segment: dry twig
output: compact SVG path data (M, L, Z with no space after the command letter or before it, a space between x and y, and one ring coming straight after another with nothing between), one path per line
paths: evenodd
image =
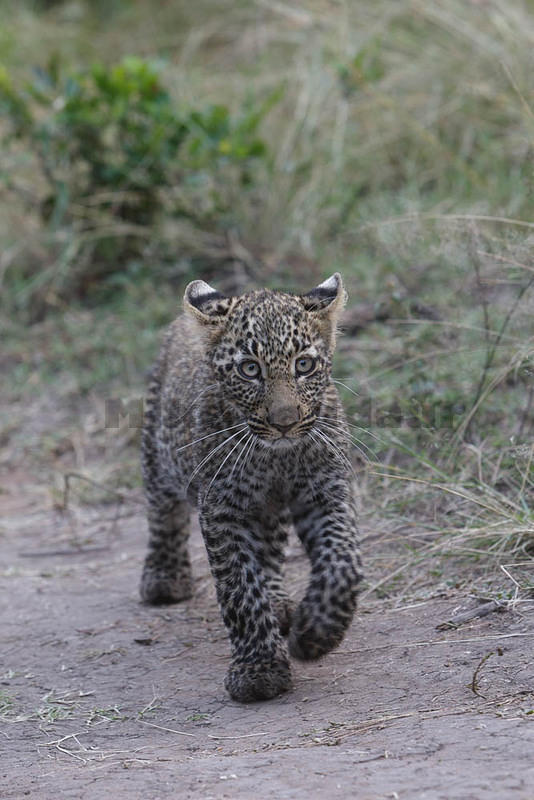
M461 625L473 619L485 616L495 611L503 611L507 610L507 605L493 599L492 601L480 604L476 607L452 616L451 618L437 625L435 630L442 630L455 629Z
M478 689L478 677L481 670L485 663L488 661L491 656L495 655L495 651L491 651L482 658L474 671L470 687L474 694L484 699L488 699ZM503 651L499 647L496 652L501 656Z

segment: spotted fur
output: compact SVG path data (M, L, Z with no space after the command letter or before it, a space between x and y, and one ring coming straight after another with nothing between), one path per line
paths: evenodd
M171 325L150 382L143 435L143 473L147 496L150 539L141 582L142 599L153 604L181 601L192 595L191 567L187 547L190 503L196 504L222 616L230 637L232 657L225 684L233 699L243 702L272 698L291 686L289 654L301 660L317 659L340 643L352 619L356 605L357 585L361 576L346 423L330 373L337 321L346 296L338 273L304 296L296 296L264 289L228 299L202 281L190 283L184 297L185 313ZM306 594L294 610L282 586L282 572L288 529L292 523L312 565Z

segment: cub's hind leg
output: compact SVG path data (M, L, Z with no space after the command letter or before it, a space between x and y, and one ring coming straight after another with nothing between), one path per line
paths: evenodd
M190 509L185 499L177 495L176 489L162 476L167 473L160 465L161 449L169 447L169 431L161 428L161 405L162 387L159 362L153 372L147 395L142 440L142 470L148 506L149 540L140 586L141 597L146 603L155 604L173 603L189 598L192 593L191 567L188 548Z
M187 501L168 496L155 498L149 498L148 517L150 536L140 586L140 593L144 602L154 605L179 602L192 596L192 583L191 566L188 547L190 512Z

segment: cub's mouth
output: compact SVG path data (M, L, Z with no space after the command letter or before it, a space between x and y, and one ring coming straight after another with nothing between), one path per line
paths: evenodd
M296 436L292 437L284 436L280 436L276 438L273 437L267 438L262 437L260 440L262 445L269 450L278 451L282 451L289 450L295 447L297 443L301 441L302 436Z
M254 434L265 444L269 446L281 449L290 447L302 440L306 433L313 429L316 419L313 417L309 417L305 420L300 420L292 424L283 425L270 423L266 420L260 420L256 418L252 418L248 420L249 429Z

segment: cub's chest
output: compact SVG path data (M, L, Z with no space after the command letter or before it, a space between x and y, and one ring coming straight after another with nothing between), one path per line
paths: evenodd
M301 462L300 448L295 448L284 452L271 454L270 458L266 458L258 463L252 465L247 477L255 497L266 511L273 510L281 505L288 505L302 487L303 481L303 472Z

